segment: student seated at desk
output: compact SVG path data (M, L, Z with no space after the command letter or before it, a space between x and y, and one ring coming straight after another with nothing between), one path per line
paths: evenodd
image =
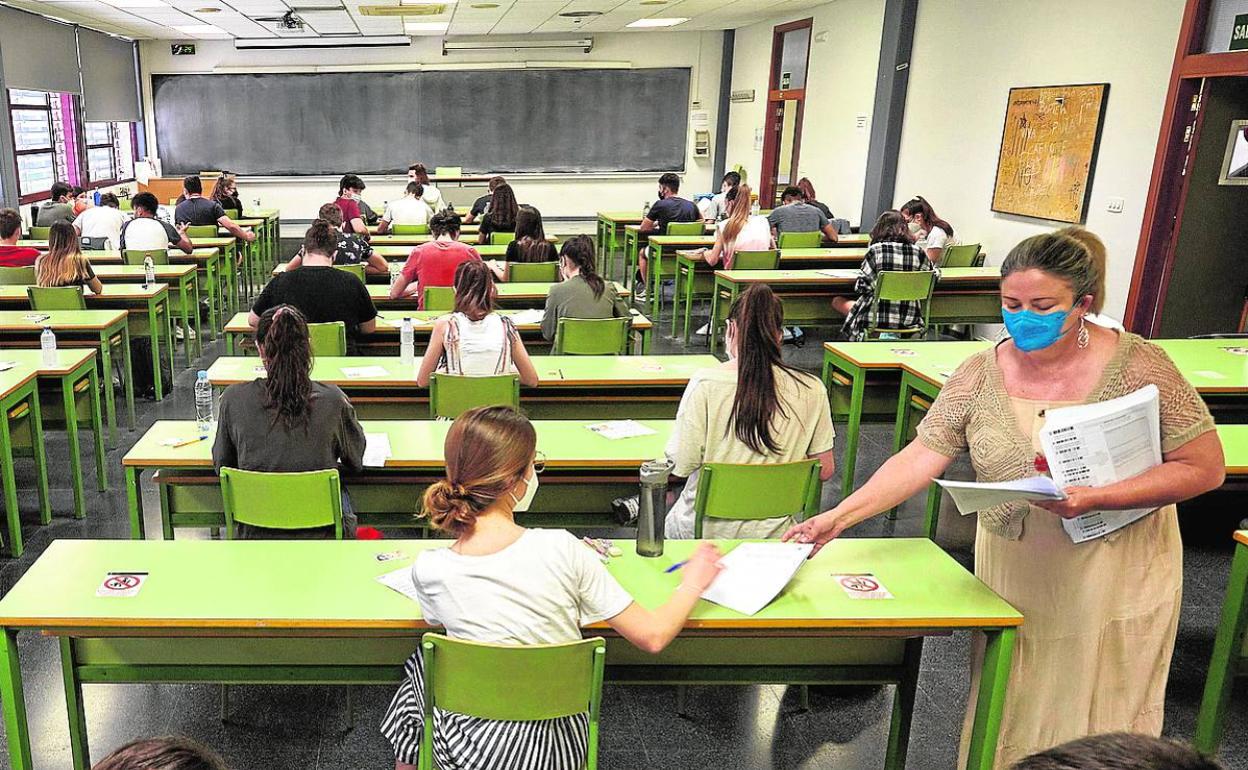
M833 213L828 206L817 200L816 192L811 181L806 177L802 177L797 184L803 195L806 203L817 208L830 220L834 219Z
M314 381L310 377L312 358L306 317L291 305L281 304L267 309L255 320L255 344L267 376L227 386L219 402L219 420L212 458L218 473L222 467L269 472L304 472L342 467L348 474L362 471L366 437L348 398L337 386ZM262 527L240 526L240 538L333 538L333 527L275 532ZM357 521L343 485L342 506L344 537L355 538Z
M71 194L72 198L72 207L75 217L79 216L85 211L94 206L92 200L88 197L87 192L82 186L73 186Z
M421 195L422 199L430 208L435 213L445 210L448 206L438 188L432 184L425 165L421 163L414 163L408 167L408 177L409 183L414 182L421 184L423 191Z
M355 174L345 174L340 181L338 196L334 202L341 212L343 224L342 228L345 232L356 234L365 240L369 240L369 233L365 218L360 205L362 192L366 187L365 183Z
M386 234L390 229L392 225L427 225L434 213L430 206L422 199L423 187L420 182L409 182L405 190L404 196L388 205L378 225L378 234Z
M823 211L807 202L800 188L793 186L785 187L782 197L783 205L775 209L768 215L768 219L776 235L787 232L810 232L821 231L828 241L838 242L837 230Z
M243 210L243 205L237 190L236 175L231 172L222 172L215 182L211 197L215 201L225 210L238 211L241 217Z
M521 384L532 387L538 384L538 375L515 326L510 318L496 313L496 289L490 269L480 259L461 263L456 269L454 277L455 303L453 312L436 320L417 376L417 386L426 387L434 371L465 376L485 376L518 373Z
M73 207L73 187L63 182L55 182L51 187L49 200L43 201L39 206L34 226L41 227L48 227L59 222L72 223L75 218Z
M662 174L658 181L658 199L650 208L640 223L639 233L646 236L666 234L668 224L672 222L695 222L700 220L701 215L697 207L692 201L678 196L680 185L680 179L678 175L669 172ZM634 295L635 301L644 303L647 299L647 286L646 282L648 254L648 248L641 250L638 256L638 278Z
M953 226L938 216L927 201L920 195L904 204L900 211L910 227L911 233L915 235L918 246L924 250L933 262L939 261L946 246L956 244Z
M100 198L100 204L89 208L76 218L73 224L78 231L81 238L89 239L100 244L92 248L119 249L121 229L126 221L126 215L120 211L118 198L112 193L103 193Z
M879 217L870 234L870 245L864 258L855 286L856 298L834 297L832 301L833 308L847 317L841 330L846 339L857 341L862 340L869 321L876 288L876 276L882 271L935 271L939 278L939 271L925 252L916 245L901 213L897 211L886 211ZM881 301L877 316L880 328L907 328L919 323L921 308L918 302Z
M504 182L496 187L492 194L488 210L482 217L479 227L478 244L483 245L490 243L490 235L495 232L515 232L517 226L518 206L513 190L510 185Z
M693 374L682 398L665 453L674 464L672 474L687 479L666 518L665 533L668 538L692 538L694 534L694 509L700 469L705 463L768 464L793 462L809 458L819 459L821 480L826 481L834 475L834 432L827 393L817 377L782 363L783 306L768 285L755 283L740 295L729 310L725 340L728 362ZM791 516L776 518L742 522L707 519L702 532L709 538L776 538L795 522Z
M188 738L177 736L135 740L119 748L92 766L92 770L227 770L225 762L212 750Z
M563 244L559 259L562 281L550 287L545 306L545 313L542 323L542 335L547 340L554 340L560 318L599 319L630 316L630 311L627 302L596 271L596 257L592 239L587 235L579 235L571 238Z
M333 267L339 232L328 220L316 219L304 235L302 268L277 275L265 286L249 314L249 324L255 329L265 311L280 305L293 305L308 323L319 323L341 321L345 323L349 344L359 335L374 332L377 312L365 286L356 276Z
M319 218L326 220L335 228L337 235L337 245L334 255L333 264L338 265L364 264L366 273L382 275L389 273L389 265L383 257L375 252L369 243L354 233L342 232L342 217L341 210L334 202L320 206ZM302 264L304 253L302 249L287 264L287 271L296 269Z
M760 251L774 248L774 240L768 219L760 215L751 214L752 191L749 185L741 185L727 192L728 201L727 218L717 223L713 248L700 250L703 260L713 267L722 263L725 269L731 269L735 251Z
M421 551L410 571L424 620L452 638L504 645L562 644L582 640L582 627L602 621L639 649L655 654L665 648L682 629L700 595L718 576L720 553L713 544L700 544L680 571L680 582L664 604L652 610L638 604L586 545L564 529L528 529L516 523L516 514L529 510L545 460L536 450L536 431L526 418L507 406L471 409L455 420L445 439L446 478L431 485L424 494L422 512L436 529L456 539L450 546ZM470 767L476 770L578 770L585 765L587 750L587 714L531 722L489 721L438 710L434 712L433 753L437 767ZM382 721L381 732L393 744L397 770L414 770L423 734L424 686L420 647L405 663L403 679Z
M451 210L436 213L430 223L434 240L416 247L412 251L390 290L390 297L394 299L407 295L414 294L419 297L419 308L423 310L424 300L423 289L430 286L453 286L458 266L467 261L481 261L481 257L475 248L458 240L460 229L460 217Z
M702 219L712 223L722 220L728 216L729 194L741 184L741 175L735 171L730 171L725 174L721 182L721 191L713 196L700 200L697 205Z
M89 262L82 252L77 231L71 223L59 222L51 226L49 237L49 249L35 261L36 283L41 287L81 286L96 294L103 293L103 284L95 274Z
M141 250L145 251L166 250L172 247L177 248L188 254L192 253L193 247L186 235L187 225L183 224L176 227L156 217L160 206L156 196L148 191L135 195L132 201L133 218L124 223L119 233L120 250Z
M515 229L516 239L507 244L504 261L490 260L489 264L497 280L503 280L506 275L508 265L515 263L540 263L553 262L558 259L558 252L555 246L546 239L541 214L534 206L523 205L518 208Z
M194 226L216 226L226 229L231 235L246 242L253 242L256 238L256 234L240 227L227 216L221 204L216 201L203 197L202 179L193 175L184 178L183 182L185 199L176 205L174 217L176 223Z
M15 245L22 235L22 220L18 211L11 208L2 208L0 212L0 267L26 267L34 264L40 253L37 249Z
M472 205L468 214L464 219L464 224L473 224L477 219L489 211L489 204L494 190L500 185L505 183L505 178L501 176L495 176L490 178L487 187L487 194L481 196L476 199Z

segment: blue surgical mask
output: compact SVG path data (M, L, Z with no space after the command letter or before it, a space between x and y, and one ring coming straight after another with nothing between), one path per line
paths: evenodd
M1004 323L1017 348L1024 352L1031 352L1049 347L1061 337L1064 324L1069 315L1070 310L1058 310L1043 314L1024 309L1013 311L1003 309Z

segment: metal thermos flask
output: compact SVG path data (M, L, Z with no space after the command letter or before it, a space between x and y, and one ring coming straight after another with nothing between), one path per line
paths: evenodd
M639 512L637 526L636 550L639 555L649 557L656 557L663 554L664 529L667 510L667 489L673 464L666 459L649 461L640 465L640 485Z

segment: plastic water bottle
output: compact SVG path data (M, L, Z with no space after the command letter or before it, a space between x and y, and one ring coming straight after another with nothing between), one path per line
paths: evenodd
M145 288L155 283L155 268L153 260L149 255L144 258L144 286Z
M207 437L211 430L213 419L213 399L212 386L208 379L208 373L204 370L200 370L197 375L197 379L194 388L196 412L196 418L198 434L201 438Z
M400 355L402 366L410 366L414 364L414 332L412 319L409 317L404 317L402 321L400 339Z
M261 199L256 197L253 201L254 206L256 209L260 209L261 205Z
M649 201L644 201L641 210L641 216L643 219L647 217L651 205Z
M401 272L401 266L397 263L392 262L388 263L389 284L392 289L396 283Z
M55 335L49 325L44 327L40 339L42 365L48 367L56 366L57 360L57 344Z
M760 212L760 204L758 199L754 199L751 205L751 215L758 215Z

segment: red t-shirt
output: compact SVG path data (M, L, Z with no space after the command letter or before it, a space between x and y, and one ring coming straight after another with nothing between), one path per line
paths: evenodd
M434 241L418 246L412 250L402 270L403 275L409 283L413 280L417 281L417 292L420 299L420 308L423 309L423 291L426 286L453 286L455 271L460 264L472 260L480 261L481 257L475 248L457 241Z
M0 246L0 266L5 267L23 267L33 265L40 253L37 249L19 246Z
M349 229L351 223L353 219L359 219L363 220L363 218L358 202L351 198L339 197L334 201L342 213L344 226Z

